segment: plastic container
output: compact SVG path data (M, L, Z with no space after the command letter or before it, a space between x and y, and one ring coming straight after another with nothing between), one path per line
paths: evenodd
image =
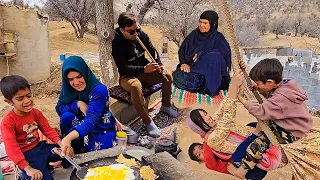
M66 60L66 55L64 54L60 54L60 60L62 61Z
M0 180L3 180L3 176L2 172L1 163L0 165Z
M120 131L116 133L116 136L117 146L122 147L120 148L125 149L127 146L127 136L126 132Z

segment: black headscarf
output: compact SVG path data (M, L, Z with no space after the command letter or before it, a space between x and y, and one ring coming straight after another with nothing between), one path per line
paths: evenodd
M200 19L205 19L209 21L210 25L211 26L210 31L213 30L217 30L218 28L218 21L219 17L217 13L215 11L209 10L208 11L204 11L200 16Z
M189 34L183 42L179 50L179 57L180 63L187 63L193 60L195 53L201 52L205 53L203 55L212 51L215 49L222 55L227 62L227 67L231 66L231 53L229 44L221 33L217 32L218 26L218 21L219 17L217 13L215 11L210 10L203 12L200 17L200 19L205 19L209 21L210 23L210 29L209 31L204 33L200 32L199 27L198 27Z

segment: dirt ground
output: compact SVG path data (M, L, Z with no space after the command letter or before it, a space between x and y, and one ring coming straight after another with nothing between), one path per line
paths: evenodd
M191 143L196 142L203 143L200 137L192 131L183 123L180 127L179 132L180 142L179 144L182 150L182 155L180 155L182 161L186 168L187 168L195 175L201 180L218 179L238 179L230 175L227 175L209 170L205 166L204 164L200 164L196 162L189 159L188 154L188 149ZM291 180L291 171L290 167L286 166L286 167L269 172L265 179L268 180ZM241 105L238 105L235 121L237 124L244 125L250 122L256 122L255 118L249 114L247 110ZM320 118L313 117L314 123L314 127L320 127ZM217 107L217 106L213 107L205 107L209 113L214 113ZM204 106L195 105L191 108L199 108Z
M52 60L51 74L50 78L43 82L33 85L32 88L35 98L35 107L40 109L53 127L59 127L59 119L55 111L55 107L61 86L61 63L58 56L63 53L70 55L74 54L79 55L86 53L98 54L98 42L96 37L92 35L85 35L84 40L77 40L74 35L72 27L67 22L50 22L49 26L50 44ZM180 128L180 147L182 148L182 152L179 156L179 160L196 176L201 180L214 179L222 179L226 178L231 179L237 179L229 175L226 175L211 171L206 169L204 165L190 160L187 153L189 145L193 142L201 142L200 137L189 129L183 123ZM303 40L297 38L288 41L286 37L280 36L280 39L276 39L272 35L268 34L260 38L263 45L286 45L290 44L294 47L309 49ZM156 48L161 52L162 40L162 34L160 30L151 26L143 26L143 30L148 33ZM289 168L287 167L270 172L265 179L270 180L282 180L291 179L291 173ZM249 115L242 105L238 107L236 122L239 124L244 124L255 121L253 117ZM169 44L169 59L173 60L177 60L177 47L171 41ZM89 63L90 66L98 77L100 76L100 72L99 63ZM320 126L320 118L314 118L314 126ZM216 108L212 107L208 107L209 112L214 112ZM320 45L314 39L308 42L313 42L316 46ZM2 100L0 103L0 107L4 107L5 105Z
M227 175L212 171L207 169L204 164L200 164L189 159L188 154L188 149L191 143L196 142L202 143L201 139L198 135L194 133L183 123L179 126L179 145L182 150L178 158L180 162L182 162L184 166L192 172L195 176L199 178L199 180L220 179L228 178L229 179L238 179L230 175ZM36 108L39 108L44 115L49 121L53 127L59 127L59 119L55 111L55 106L58 98L51 97L49 98L35 98L34 100ZM289 167L285 167L280 169L269 172L265 180L291 180L291 172ZM246 110L243 106L239 105L237 110L236 123L239 124L246 124L250 122L254 122L255 120ZM314 117L314 126L320 127L320 118ZM209 113L212 113L216 110L217 106L213 107L205 107ZM199 105L194 105L193 108L204 107Z

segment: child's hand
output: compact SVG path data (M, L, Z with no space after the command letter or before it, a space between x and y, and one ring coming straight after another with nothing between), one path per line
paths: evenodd
M241 166L238 168L235 167L232 163L228 163L228 164L227 168L230 173L235 176L241 179L245 179L245 176L247 172L248 171L244 169L243 166Z
M42 180L43 175L41 171L38 170L33 168L29 165L25 167L24 170L26 171L27 175L31 177L32 180Z
M245 70L246 69L246 65L244 61L242 59L239 61L239 65L241 69Z
M262 134L262 129L260 128L260 124L258 123L256 127L252 133L256 135L257 136L261 136Z
M240 88L240 90L238 92L238 97L244 97L245 88Z
M241 86L244 80L244 76L242 71L238 71L232 76L230 84L230 86L238 87L237 88Z
M257 89L257 85L252 79L251 82L252 85L249 87L251 91L252 90Z

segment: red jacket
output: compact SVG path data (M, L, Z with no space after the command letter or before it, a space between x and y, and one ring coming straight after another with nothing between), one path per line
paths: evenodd
M39 110L35 109L29 112L26 116L20 116L11 111L4 117L1 123L1 131L7 155L11 160L21 168L27 167L28 163L25 159L23 153L32 149L38 144L40 140L38 132L38 129L48 138L56 144L60 139L54 128L49 125L48 121Z
M207 168L215 171L223 173L230 174L227 169L227 165L228 163L231 159L231 155L230 155L215 151L208 146L206 142L204 142L203 145L204 152L205 164ZM259 168L267 171L275 169L279 167L281 160L281 151L277 146L273 145L268 149L267 149L265 154L261 155L263 156L261 161L257 165ZM246 138L231 131L230 135L234 136L243 140Z
M227 166L229 161L225 161L220 159L216 156L214 154L212 150L207 144L208 143L204 142L203 145L204 152L205 164L208 169L216 171L221 173L230 174L228 170L227 171Z

